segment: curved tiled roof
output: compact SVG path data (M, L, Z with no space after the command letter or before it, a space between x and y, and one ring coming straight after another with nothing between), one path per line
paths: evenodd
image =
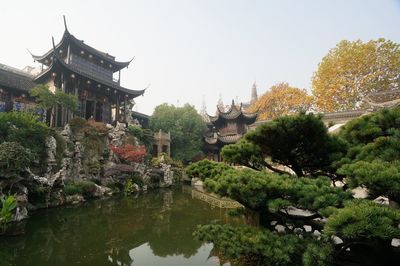
M114 66L114 70L117 71L123 68L128 67L130 63L133 59L129 61L123 62L116 61L114 56L112 56L107 53L98 50L84 43L84 41L77 39L74 35L70 34L66 27L61 40L55 47L55 49L59 49L64 43L70 43L77 46L81 49L86 51L90 54L94 55L110 63ZM48 62L51 62L51 58L54 49L50 49L50 50L41 56L35 55L32 54L33 59L41 63L45 64L45 60L48 60Z
M232 103L228 111L225 112L220 110L220 109L217 105L217 114L216 116L212 116L208 115L209 120L211 123L215 123L220 120L234 120L240 117L242 117L246 120L247 124L251 124L254 123L257 118L258 113L244 113L242 109L242 105L239 106L241 107L237 107L234 102L233 100Z
M381 92L372 93L367 95L364 99L367 103L374 107L391 107L396 106L400 104L400 89L396 89L396 90Z
M210 137L206 137L204 138L206 143L211 144L215 144L218 142L222 144L232 144L237 142L237 141L243 136L239 134L229 135L224 135L224 136L217 134L216 136Z
M337 119L344 118L349 119L356 118L366 113L368 111L365 109L362 109L358 110L342 111L326 113L322 113L322 115L323 119L328 120L333 119Z
M219 136L218 135L218 140L223 143L228 144L234 143L238 141L242 136L243 135L237 134L233 135Z
M136 97L144 94L145 90L132 90L125 88L114 82L102 79L96 76L91 75L74 66L66 64L54 53L52 62L50 66L44 71L37 76L36 75L35 80L40 80L41 78L46 76L52 72L55 67L58 66L65 68L74 73L89 79L101 84L105 85L105 87L109 87L126 93Z
M20 70L3 64L0 64L0 87L6 87L15 89L28 92L31 89L36 85L33 81L33 77L27 73L24 72Z

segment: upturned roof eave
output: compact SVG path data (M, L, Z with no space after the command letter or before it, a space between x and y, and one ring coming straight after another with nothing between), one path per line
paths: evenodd
M131 90L121 86L117 84L112 84L114 83L104 81L97 78L89 75L83 72L73 68L66 64L60 59L56 56L56 58L52 60L52 62L50 66L44 71L34 78L34 81L39 82L41 81L51 73L57 65L57 64L62 67L75 74L79 75L83 77L91 80L97 83L104 85L105 87L109 87L113 89L118 90L125 93L130 95L136 97L143 95L146 89L140 90Z

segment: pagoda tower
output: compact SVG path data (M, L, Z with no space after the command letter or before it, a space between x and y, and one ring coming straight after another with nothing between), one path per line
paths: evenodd
M249 126L255 122L257 118L258 113L247 113L243 112L242 103L238 107L232 99L232 103L227 111L221 110L217 105L217 111L216 116L208 116L207 130L204 136L204 145L203 149L208 159L216 161L221 161L220 151L224 145L236 143L242 136L248 132Z
M255 82L254 83L252 87L251 94L250 106L255 103L258 99L257 90L257 86Z
M42 72L35 76L33 82L38 83L47 84L51 91L60 90L67 93L75 95L78 99L79 110L75 114L61 107L57 108L54 116L48 122L53 126L64 126L73 116L77 116L87 119L93 119L100 122L109 123L117 121L126 123L129 113L130 104L133 99L143 94L145 90L132 90L121 86L121 70L129 66L132 60L124 62L118 61L114 57L109 54L98 50L84 43L69 32L64 16L64 24L65 28L64 33L59 43L55 44L53 38L53 48L41 56L31 54L35 62L41 63ZM118 72L117 79L115 77Z

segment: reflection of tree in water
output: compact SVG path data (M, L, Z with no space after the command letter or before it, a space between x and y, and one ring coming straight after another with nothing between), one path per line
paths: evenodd
M149 239L149 244L155 255L163 257L174 255L183 255L186 259L196 254L202 243L193 239L192 233L196 228L198 224L204 224L208 223L212 220L223 220L228 219L233 220L228 215L226 210L222 210L218 208L210 209L210 207L207 203L197 200L193 200L188 195L181 193L175 193L174 198L174 203L168 213L170 222L167 227L159 226L155 226L155 228L165 228L165 230L161 230L160 234L154 235Z
M60 208L41 211L28 220L26 229L27 235L9 238L0 238L0 246L2 251L7 254L11 254L11 265L70 265L80 263L86 265L130 265L132 261L129 255L129 251L147 242L154 254L163 257L170 255L182 255L187 258L193 256L201 245L201 243L193 239L192 234L198 224L206 224L213 220L225 220L228 213L217 208L211 210L207 203L191 199L190 195L186 195L179 191L159 190L140 196L136 199L131 197L125 197L93 201L80 206Z

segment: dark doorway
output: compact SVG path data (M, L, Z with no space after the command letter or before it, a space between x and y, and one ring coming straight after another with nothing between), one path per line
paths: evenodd
M99 102L98 101L96 105L95 116L95 120L99 122L102 122L103 120L103 104Z
M88 119L92 117L94 118L93 113L94 102L92 101L86 101L86 107L85 118Z

